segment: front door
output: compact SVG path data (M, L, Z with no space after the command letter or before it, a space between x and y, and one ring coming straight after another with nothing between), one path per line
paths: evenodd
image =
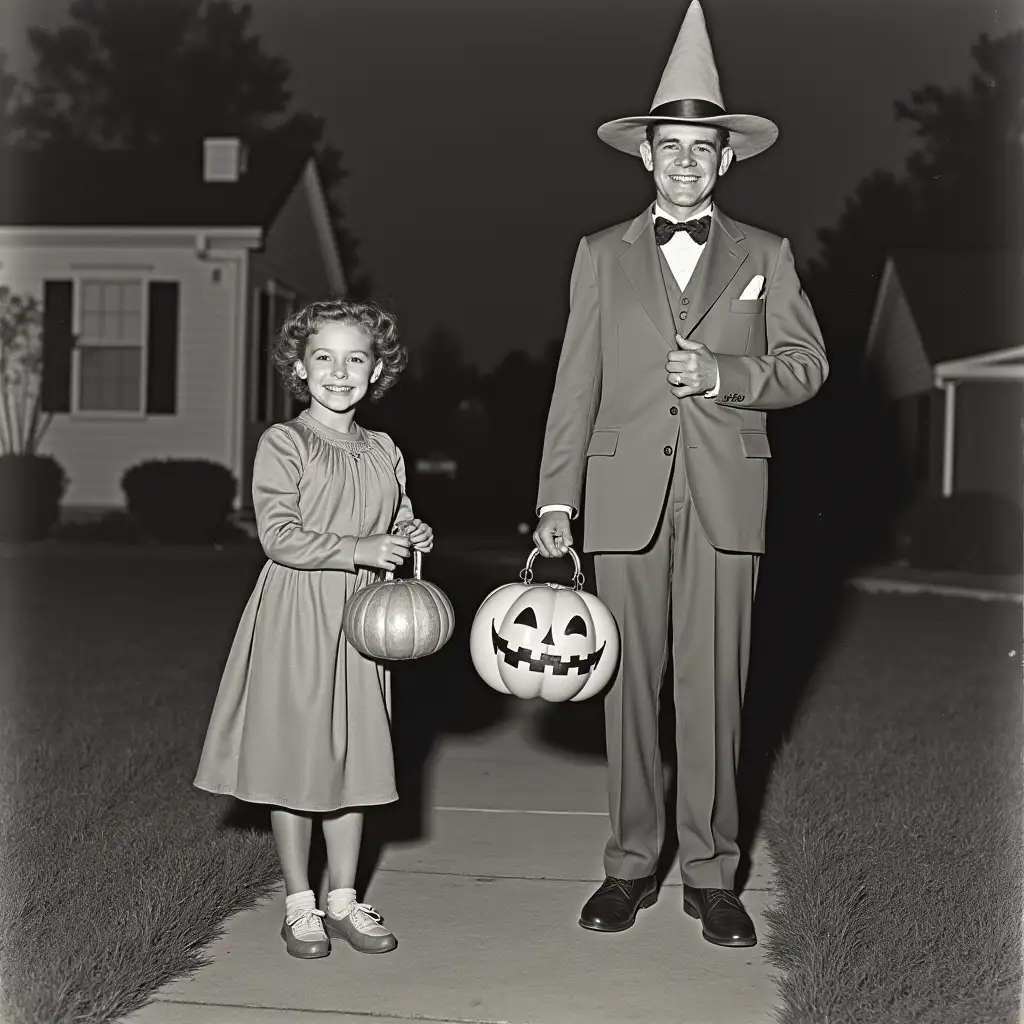
M271 356L273 340L285 319L298 307L298 296L293 292L272 280L253 290L251 323L252 331L249 349L245 411L245 434L241 506L245 510L252 509L252 467L257 444L264 431L272 424L294 418L305 405L287 391L275 369Z

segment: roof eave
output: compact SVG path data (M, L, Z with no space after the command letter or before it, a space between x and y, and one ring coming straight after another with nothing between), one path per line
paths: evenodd
M44 226L38 225L20 226L0 225L0 244L23 247L46 245L71 247L96 245L108 246L192 248L199 253L215 249L259 249L264 243L264 229L258 226L194 226L172 227L111 225L65 226Z
M317 235L329 283L334 294L338 296L346 295L347 286L336 232L331 217L326 192L314 159L310 158L304 167L303 176L313 213Z

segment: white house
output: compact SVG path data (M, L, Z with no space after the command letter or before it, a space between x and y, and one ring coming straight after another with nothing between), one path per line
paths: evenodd
M1024 492L1024 312L1024 267L1019 252L900 250L890 255L882 275L866 346L866 366L871 386L893 406L892 442L902 458L906 473L926 492L949 495L955 492L979 492L1004 496L1020 506Z
M101 509L123 505L120 477L131 465L153 458L201 458L227 465L238 478L240 505L250 503L250 467L256 440L268 424L295 415L295 405L276 379L267 351L274 332L289 313L308 300L343 296L346 282L322 184L310 153L267 148L248 150L238 138L208 139L193 153L173 155L99 151L62 160L49 151L6 153L0 185L0 282L42 299L44 348L43 400L53 419L40 451L55 456L67 473L66 509Z

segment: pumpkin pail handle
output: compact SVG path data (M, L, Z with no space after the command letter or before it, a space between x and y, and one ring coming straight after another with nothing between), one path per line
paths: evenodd
M413 555L413 579L418 580L422 580L422 552L414 548ZM394 524L390 532L394 535L408 536L408 529L411 524L407 519ZM385 581L390 581L394 579L394 571L388 570L385 576Z
M585 578L581 570L581 564L578 556L573 547L569 546L567 550L573 561L575 570L572 578L573 590L578 591L582 588ZM534 547L528 557L525 568L519 574L524 583L528 585L532 584L533 578L532 566L535 559L540 553L538 548Z

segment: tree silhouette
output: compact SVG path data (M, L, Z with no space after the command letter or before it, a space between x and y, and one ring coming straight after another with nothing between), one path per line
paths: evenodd
M36 57L34 77L5 108L12 136L24 145L103 148L198 147L204 136L235 135L254 145L267 142L315 151L318 168L325 185L349 281L356 268L356 244L342 225L340 211L330 192L344 177L339 149L323 141L325 121L307 112L290 112L289 67L283 59L267 54L251 28L251 6L218 0L76 0L69 8L71 24L54 30L29 29L29 41ZM356 290L365 290L365 282L356 282Z
M971 50L977 69L965 89L945 89L929 84L913 92L909 102L896 102L895 116L912 124L920 144L899 176L878 170L861 181L835 227L819 232L822 252L801 274L823 330L832 372L818 397L810 403L774 414L770 422L774 451L771 502L780 532L792 535L797 550L813 550L815 539L849 560L882 556L899 497L885 471L890 444L886 407L879 403L864 372L863 352L882 273L888 253L901 248L965 249L1022 248L1024 239L1024 31L1016 31L995 41L983 34ZM772 550L787 550L783 538Z
M0 50L0 138L9 140L16 136L17 130L13 115L18 99L19 94L23 87L16 77L7 70L8 55Z
M804 274L805 283L825 332L835 370L853 369L862 351L881 274L888 253L897 248L1021 248L1024 241L1024 31L1018 30L995 41L983 34L971 50L977 69L966 89L947 90L930 84L912 93L910 102L895 103L896 118L912 123L921 146L910 156L902 177L878 171L864 180L848 202L836 227L820 231L821 253ZM857 375L834 371L828 388L857 379Z
M912 104L897 103L897 118L912 122L923 145L908 161L908 177L916 196L918 211L936 244L970 247L1001 246L1019 247L1024 239L1022 179L1024 164L1024 31L1020 30L994 41L984 34L971 50L979 70L966 90L947 91L928 85L912 94Z

